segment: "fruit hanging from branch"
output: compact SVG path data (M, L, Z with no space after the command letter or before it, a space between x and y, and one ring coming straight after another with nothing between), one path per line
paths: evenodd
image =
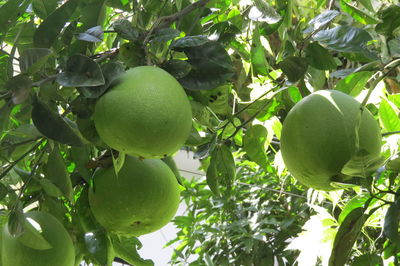
M371 113L352 97L339 91L329 90L320 90L304 98L293 107L288 114L283 124L281 140L281 151L284 162L290 173L303 184L319 190L330 190L335 189L330 182L344 182L351 177L343 170L349 166L359 165L363 163L359 172L376 170L375 162L379 161L381 148L381 137L380 128Z

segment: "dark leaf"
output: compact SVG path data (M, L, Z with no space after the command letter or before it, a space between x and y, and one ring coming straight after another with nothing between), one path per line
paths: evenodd
M188 75L191 70L191 64L186 61L176 59L172 59L168 61L163 66L163 68L177 79L180 79Z
M56 40L63 28L74 12L78 5L79 0L69 0L64 4L53 12L41 23L37 29L34 34L34 43L36 47L45 48L50 48Z
M21 54L19 61L19 65L22 72L27 74L30 75L34 74L40 70L41 68L47 61L52 54L52 50L45 48L29 48L24 50Z
M210 165L207 171L207 182L211 189L215 194L219 194L219 186L223 185L228 192L229 192L236 175L236 171L235 162L232 153L227 145L218 145L213 151L211 155Z
M114 29L118 34L121 38L132 41L136 41L139 37L139 31L135 28L132 25L128 20L123 19L115 22L114 21L113 27Z
M12 102L15 104L20 104L27 100L32 87L32 82L30 78L24 75L17 75L19 76L15 76L8 80L5 86L8 89L12 92Z
M103 34L104 36L103 28L100 26L96 26L87 30L83 33L78 34L77 39L80 40L90 42L102 42L103 40Z
M52 197L58 198L63 196L63 193L58 186L56 186L53 182L48 179L39 179L38 181L40 185L45 192L47 194Z
M353 52L358 53L367 49L367 42L371 41L372 39L371 35L366 31L362 29L348 26L339 26L334 28L320 31L314 36L314 40L318 41L326 46L331 49L341 52ZM367 50L362 54L368 55Z
M14 26L18 18L23 14L30 3L31 0L7 0L0 8L0 40L4 39L4 34L8 31L9 27Z
M73 146L81 146L82 144L81 138L75 133L75 129L71 126L72 124L67 122L66 120L57 113L52 110L46 105L36 98L33 103L32 116L32 120L35 126L41 134L49 138L57 141L61 143Z
M53 151L49 154L47 163L44 167L44 171L45 177L58 187L62 192L65 197L72 202L73 198L73 188L71 182L64 160L59 151L58 145L55 145ZM53 196L57 194L56 190L51 188L51 184L44 182L48 189L55 193L52 195L49 193L50 196Z
M97 98L104 94L110 86L114 80L124 73L124 69L123 65L120 64L115 62L110 62L101 66L101 70L105 80L105 84L103 85L92 87L85 87L79 88L79 91L87 98Z
M67 62L67 66L65 72L61 73L57 76L57 81L60 85L70 87L93 87L102 85L106 84L100 67L96 62L88 57L83 55L78 54L70 57Z
M305 31L304 29L304 33L310 33L319 29L325 26L337 17L337 16L341 13L335 10L328 10L324 12L311 19L308 24L309 26Z
M91 232L87 232L84 236L84 241L87 250L90 255L96 262L96 264L105 265L111 265L114 258L111 241L107 233L104 229L98 229Z
M364 213L364 209L360 207L352 210L346 217L340 226L338 231L335 237L332 250L329 261L329 266L340 266L345 265L350 255L353 246L358 237L365 222L368 216Z
M376 32L385 35L389 37L393 37L393 31L395 31L400 25L400 6L394 5L392 5L380 11L379 11L378 15L379 17L382 21L382 23L377 24L375 28Z
M281 63L280 61L279 65L284 73L287 77L290 82L295 82L302 78L306 72L307 70L308 64L306 59L301 57L292 56L285 58Z
M0 183L0 201L4 199L4 198L7 194L8 192L8 188L2 183Z
M32 7L36 15L43 19L44 19L50 15L53 11L55 11L58 5L58 0L33 0L32 3Z
M324 70L329 70L337 68L337 64L332 55L323 47L317 43L313 42L308 45L306 49L306 57L308 61L311 66L317 69Z
M180 36L180 31L176 29L168 28L165 28L158 30L154 35L151 40L153 42L160 42L160 43L169 41L175 39L175 38Z
M400 246L400 235L398 231L400 219L400 206L399 201L397 198L396 202L392 203L388 209L386 213L383 227L383 231L386 237L393 243L398 246Z
M381 257L375 254L363 254L363 255L356 257L352 263L351 266L377 266L384 265L383 261Z
M183 37L174 41L171 45L170 48L176 50L181 51L187 48L197 47L205 44L209 42L208 38L206 36L202 35L197 35L199 36L189 36Z
M146 260L141 258L137 251L138 247L138 242L139 240L133 237L126 237L122 236L112 235L111 238L116 257L118 257L133 265L148 266L153 266L154 262L151 260Z
M368 71L362 71L360 72L356 72L349 75L337 83L334 89L337 90L341 91L354 97L358 96L359 94L364 88L373 73Z
M23 213L21 202L17 202L13 209L10 213L7 226L8 226L8 230L10 234L14 237L18 237L22 235L25 231L24 224L26 222Z
M91 159L91 147L88 145L86 145L82 147L71 147L70 151L72 159L76 166L76 169L80 175L86 182L90 183L90 180L92 175L91 171L87 168L87 164Z
M364 205L370 197L370 195L365 194L361 194L354 197L349 201L346 204L343 208L338 218L338 220L339 224L343 223L344 220L350 212L354 209L361 207L365 206Z

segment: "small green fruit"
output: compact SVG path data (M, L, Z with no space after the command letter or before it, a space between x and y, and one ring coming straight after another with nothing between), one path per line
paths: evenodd
M363 149L368 157L379 157L381 148L381 138L380 127L368 110L364 109L362 113L361 120L356 118L361 113L360 104L354 98L342 92L331 90L322 90L309 95L296 104L289 112L283 124L281 139L281 151L284 162L290 173L303 184L319 190L332 190L331 182L345 178L341 172L342 168L357 152L357 134L359 137L359 149ZM360 125L356 133L358 119Z
M40 211L32 211L25 214L27 218L31 219L40 226L42 232L41 234L44 238L53 248L42 250L34 249L25 245L16 237L11 236L8 230L8 225L6 224L3 229L2 236L2 266L73 266L75 262L75 253L73 243L68 233L61 223L58 220L48 213Z
M184 90L177 80L167 72L159 68L150 66L140 66L129 70L119 78L109 91L99 98L96 104L93 118L97 131L104 142L112 148L130 155L147 158L161 158L174 153L183 146L191 131L191 107Z
M110 231L120 234L138 236L156 231L164 226L172 219L176 212L180 201L180 190L176 177L169 167L159 159L147 159L141 160L135 157L126 156L124 164L117 176L113 167L105 168L100 168L95 171L93 178L93 187L89 191L89 203L94 216L100 224Z

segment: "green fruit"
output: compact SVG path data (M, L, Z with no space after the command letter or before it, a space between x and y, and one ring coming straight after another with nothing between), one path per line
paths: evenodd
M184 90L175 78L165 71L159 68L150 66L141 66L129 70L118 79L116 84L97 101L93 118L97 131L104 142L112 148L134 156L149 158L160 158L174 153L183 146L191 130L191 107Z
M283 124L281 139L281 151L284 162L290 173L303 184L319 190L330 190L334 189L329 182L348 178L341 173L342 168L357 152L356 128L357 118L360 114L360 103L350 96L338 91L321 90L309 95L296 104L289 112ZM381 135L379 125L368 110L364 108L361 118L358 132L359 138L359 149L364 150L366 157L379 157L381 146Z
M2 234L2 266L69 266L73 266L75 261L75 253L73 243L67 231L59 221L51 215L45 212L37 211L33 211L25 214L26 217L32 219L35 223L32 225L39 224L42 231L41 236L53 247L49 249L41 250L31 248L25 245L17 238L10 235L7 224L4 226Z
M165 225L172 219L176 212L180 201L180 191L178 183L174 174L166 164L159 159L147 159L141 160L135 157L126 156L124 164L117 176L113 167L105 168L100 168L95 171L93 178L93 187L89 191L89 203L92 211L98 222L108 230L120 234L138 236L158 230Z

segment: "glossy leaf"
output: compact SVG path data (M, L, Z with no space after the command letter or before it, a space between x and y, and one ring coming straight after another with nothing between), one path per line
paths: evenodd
M103 265L111 266L114 256L112 249L111 241L107 233L104 229L99 229L89 232L85 233L84 238L84 242L86 246L87 251L91 256L98 264Z
M396 5L392 5L382 10L378 13L379 18L382 20L382 23L377 24L375 28L376 32L383 34L389 37L392 37L393 33L400 25L400 7Z
M20 242L24 245L30 248L38 250L48 250L52 248L53 247L44 237L41 233L35 226L36 222L31 220L30 218L25 218L23 223L24 231L22 235L21 235L17 238L19 242Z
M146 260L141 258L137 251L138 246L138 242L140 243L138 239L132 237L128 238L123 236L112 235L111 238L116 257L118 257L133 265L149 266L153 266L154 262L151 260Z
M77 7L80 0L69 0L64 4L53 12L41 23L37 29L34 34L34 43L36 47L41 48L50 48L56 40L64 26L70 18Z
M131 23L127 20L123 19L124 20L119 20L113 23L113 29L117 32L120 37L125 39L128 40L135 41L138 39L139 35L139 33L137 29L133 27Z
M36 99L33 103L32 116L32 120L35 126L41 134L49 138L57 141L61 143L73 146L81 146L82 142L79 136L75 132L73 128L66 121L66 120L57 113L52 110L45 104L39 100Z
M103 39L103 34L104 34L103 30L101 26L96 26L87 30L83 33L78 34L77 39L84 41L91 42L101 42Z
M6 88L12 92L12 102L15 104L20 104L27 100L32 87L32 81L28 76L22 75L18 75L9 79L5 85Z
M338 11L334 10L328 10L324 12L311 19L308 24L309 26L305 31L304 29L304 33L310 33L324 27L325 26L335 19L340 13Z
M258 26L256 26L253 32L253 36L252 41L250 53L251 55L251 63L253 68L254 74L267 75L268 73L268 61L267 63L265 52L260 39L260 34Z
M356 257L352 263L351 266L377 266L384 265L382 258L376 254L363 254L363 255Z
M105 84L105 80L100 67L95 61L86 56L77 54L70 57L67 62L67 66L65 72L61 73L57 76L57 81L60 85L64 86L73 87L91 87L100 86Z
M13 26L19 17L21 13L23 14L28 6L30 4L31 0L7 0L0 8L0 40L4 39L4 35L8 30L11 26Z
M390 205L385 216L383 228L383 231L386 237L393 243L398 246L400 246L400 235L398 230L400 221L400 205L398 200Z
M370 13L359 8L355 5L349 0L342 0L340 1L342 10L346 12L351 15L354 19L361 23L366 24L376 24L380 22L380 21L371 14Z
M280 15L268 2L260 0L254 0L255 6L252 7L249 12L249 18L252 20L260 22L266 22L269 24L274 24L280 21L282 18Z

